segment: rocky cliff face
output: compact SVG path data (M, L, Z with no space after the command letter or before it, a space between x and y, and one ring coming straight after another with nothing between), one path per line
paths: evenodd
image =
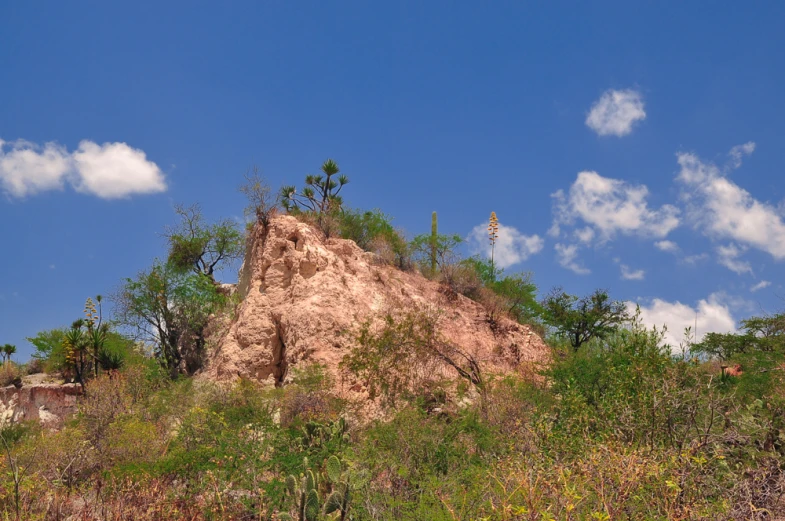
M59 427L67 416L75 412L78 398L82 393L81 387L77 384L39 384L30 386L26 385L19 389L13 386L0 388L0 426L10 423L17 423L23 420L40 422L43 426L51 428Z
M462 350L475 356L485 368L497 371L511 371L523 361L543 361L548 351L542 340L526 326L507 321L492 329L485 319L485 310L481 305L463 296L447 298L437 283L429 281L416 273L407 273L380 263L374 254L362 251L353 241L338 239L323 240L319 232L290 216L274 218L266 234L258 225L253 232L237 289L242 299L233 320L226 319L213 336L212 347L205 373L209 377L220 380L248 377L277 385L285 382L293 367L306 362L323 363L336 377L340 372L339 363L356 343L358 326L391 304L408 309L424 306L438 307L443 313L438 327L443 338Z

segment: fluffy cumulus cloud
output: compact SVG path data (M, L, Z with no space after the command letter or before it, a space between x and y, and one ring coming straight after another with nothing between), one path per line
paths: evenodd
M760 282L752 286L750 289L751 292L755 292L770 286L772 282L765 280L761 280Z
M678 351L680 344L684 342L684 330L688 327L692 328L694 335L697 320L697 336L696 340L700 341L707 332L727 333L736 330L736 324L731 312L732 303L723 293L713 293L706 299L701 299L695 307L677 301L671 302L656 298L640 304L642 322L650 327L667 327L664 341L672 347L674 351ZM628 309L631 313L635 312L636 303L628 303Z
M756 199L748 192L726 177L716 165L703 161L692 153L682 153L677 155L680 171L677 177L682 186L682 198L686 201L688 208L688 217L695 227L711 238L732 240L740 244L756 248L769 254L777 260L785 259L785 222L776 207ZM734 147L730 155L733 168L740 165L742 155L751 153L754 149L754 143L748 143L739 147Z
M582 266L577 262L578 250L578 245L573 244L569 245L558 243L554 246L557 256L557 260L561 266L572 271L577 274L582 275L589 274L590 270Z
M608 90L593 104L584 123L601 136L612 135L623 137L631 132L636 122L644 120L646 116L642 95L637 91L628 89L629 90Z
M5 192L14 197L23 197L47 190L63 189L65 175L72 169L71 159L65 148L53 143L47 143L41 147L23 140L18 140L10 143L0 140L0 184Z
M498 223L498 236L493 254L496 267L506 268L524 261L532 255L541 251L544 245L544 240L537 235L525 235L513 227ZM491 258L491 246L488 235L488 224L484 223L473 228L468 237L469 246L473 253L482 255Z
M618 233L629 235L651 236L662 238L679 225L679 210L671 205L664 205L658 209L649 208L647 201L648 191L646 186L629 184L622 180L604 177L593 171L584 171L579 173L566 195L562 189L552 194L554 201L554 221L549 233L554 236L559 236L562 227L572 225L578 220L594 229L601 240L608 240Z
M644 280L645 276L645 271L641 269L635 270L624 264L620 264L621 272L621 278L624 280Z
M64 147L54 143L47 143L42 146L22 140L7 142L0 140L0 187L9 196L22 198L44 191L61 189L68 183L79 192L91 194L106 199L124 198L131 195L161 192L167 190L163 173L154 162L147 160L145 153L124 143L106 143L102 145L86 140L80 143L78 149L70 154Z

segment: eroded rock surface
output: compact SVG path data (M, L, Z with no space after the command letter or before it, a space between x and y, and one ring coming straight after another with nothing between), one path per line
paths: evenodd
M354 242L340 239L323 239L318 231L290 216L280 216L272 221L267 234L257 225L250 242L238 286L242 301L233 320L223 324L223 333L214 335L206 376L220 380L248 377L275 384L284 383L292 367L311 361L323 364L335 375L340 374L339 363L356 343L358 326L391 304L410 310L424 305L441 309L440 334L450 343L477 357L484 366L502 370L512 370L522 362L545 360L547 349L542 340L526 326L507 320L492 330L485 318L485 311L481 305L463 296L447 298L437 283L429 281L416 273L407 273L380 263L374 254L362 251Z
M77 384L40 384L18 388L11 386L0 388L0 426L11 422L15 423L23 421L37 420L44 426L50 428L58 427L66 417L75 412L78 398L82 393L81 387Z

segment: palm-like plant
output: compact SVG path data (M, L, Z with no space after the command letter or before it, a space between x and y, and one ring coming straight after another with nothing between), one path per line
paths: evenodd
M2 353L4 360L4 362L7 366L10 361L12 355L16 353L16 346L7 343L2 346Z
M71 327L66 333L63 340L63 345L66 361L73 366L76 381L84 387L84 373L86 366L85 352L88 346L88 339L83 330L84 323L84 319L78 319L72 323Z
M342 200L339 194L341 190L349 181L347 175L338 175L340 170L335 160L329 159L321 165L322 175L307 175L305 181L306 186L299 194L294 186L284 186L280 192L281 203L287 211L304 209L320 215L341 208Z

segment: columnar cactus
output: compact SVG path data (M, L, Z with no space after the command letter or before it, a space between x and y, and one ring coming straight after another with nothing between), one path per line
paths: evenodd
M432 213L431 234L431 269L432 273L435 273L437 268L437 254L438 232L438 225L437 214L435 211Z

